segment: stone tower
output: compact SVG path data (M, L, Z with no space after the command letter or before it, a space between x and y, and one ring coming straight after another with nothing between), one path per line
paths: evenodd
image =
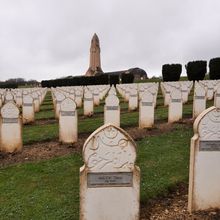
M99 39L96 33L95 33L91 41L90 54L90 64L88 69L85 75L88 76L93 76L97 74L98 73L103 73L102 69L101 68L100 50L100 46Z

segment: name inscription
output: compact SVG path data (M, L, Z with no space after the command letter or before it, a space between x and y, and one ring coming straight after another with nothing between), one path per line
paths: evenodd
M179 99L172 99L172 102L177 103L181 102L183 100Z
M142 102L142 106L153 106L153 103L151 102Z
M62 117L63 116L75 116L75 111L60 111Z
M205 96L195 96L195 99L205 99Z
M17 123L18 123L18 118L3 118L2 121L2 123L6 124Z
M118 106L106 106L106 110L118 110L119 109Z
M218 140L214 141L200 141L199 150L200 151L220 151L220 141Z
M133 185L133 173L131 172L107 172L103 173L88 173L87 176L87 186L88 188L105 187L132 187Z

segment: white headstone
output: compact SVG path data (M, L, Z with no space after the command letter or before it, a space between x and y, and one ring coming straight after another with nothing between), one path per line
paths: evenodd
M204 88L200 84L196 82L195 85L194 92L193 109L193 117L195 118L202 112L206 109L206 92Z
M33 97L29 95L25 95L24 97L23 95L22 113L22 116L23 124L26 124L34 122L35 118L35 112L34 108Z
M77 89L75 93L75 100L77 107L82 107L82 92L81 91Z
M14 102L14 98L11 92L7 92L5 96L5 103L12 102Z
M66 98L61 102L59 115L59 138L60 142L65 143L73 143L77 142L78 136L78 120L76 106L75 102L70 98Z
M99 94L99 90L98 89L94 89L93 94L94 101L94 105L97 106L100 104Z
M0 130L0 151L13 153L11 152L20 151L22 148L22 133L21 120L19 116L19 110L16 105L12 102L8 102L2 107L1 111Z
M55 118L58 119L59 119L60 106L61 102L65 99L65 95L61 94L63 93L57 92L55 95Z
M215 93L214 98L214 106L218 108L220 108L220 86L218 86Z
M86 89L84 96L84 114L85 116L89 116L93 115L94 108L94 104L93 95L91 91L87 90Z
M171 90L170 94L171 98L170 96L170 101L168 111L168 122L170 123L178 121L182 119L182 100L181 91L178 89L175 89Z
M136 89L131 89L130 91L129 98L128 109L131 111L136 110L138 106L138 94Z
M194 135L191 140L190 161L189 189L188 206L189 212L200 210L206 210L212 208L220 208L220 189L219 185L220 181L220 173L219 169L220 165L220 110L215 107L211 107L202 112L196 119L194 123Z
M136 157L136 145L129 135L121 129L110 124L107 124L96 130L86 141L83 148L83 157L85 165L80 168L80 220L139 220L139 206L140 184L140 169L135 165Z
M154 97L150 92L146 91L142 94L139 104L139 128L148 128L153 127L154 123Z
M35 112L39 112L40 110L40 102L38 94L35 92L33 93L32 94L33 99L34 103L34 106Z
M116 126L120 127L120 109L119 100L117 96L113 95L108 95L105 100L104 115L104 123L106 124L111 123Z

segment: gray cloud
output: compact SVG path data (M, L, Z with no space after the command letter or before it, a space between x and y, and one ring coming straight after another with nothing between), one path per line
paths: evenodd
M17 77L23 77L27 79L47 79L70 75L77 75L84 74L88 67L90 41L94 31L98 34L101 45L101 53L102 67L104 71L120 70L138 66L146 70L149 76L161 75L161 66L165 63L180 63L185 64L191 60L203 59L207 60L220 55L220 46L219 42L220 30L218 23L220 19L219 8L220 4L219 0L201 0L187 1L173 0L141 0L137 1L131 0L95 0L91 1L69 0L1 0L0 15L0 25L1 29L0 42L0 80Z

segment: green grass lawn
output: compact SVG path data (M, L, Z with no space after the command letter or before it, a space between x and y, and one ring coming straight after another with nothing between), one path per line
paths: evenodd
M71 155L57 158L45 161L28 163L16 165L0 169L0 219L8 220L21 219L49 219L53 220L58 219L70 219L79 220L79 169L83 163L81 155L76 153ZM145 138L137 142L138 149L137 152L137 164L141 169L141 202L146 203L149 198L154 198L159 195L167 193L169 188L173 187L178 183L183 182L187 183L188 179L189 149L190 138L192 137L192 130L182 125L177 124L174 131L156 136Z
M23 131L23 140L24 144L28 144L41 141L45 141L59 138L58 137L58 121L55 121L55 123L42 125L38 125L34 124L32 125L24 126ZM78 123L79 137L81 133L91 133L100 126L104 123L104 101L102 101L100 105L94 108L94 117L87 118L83 117L83 108L77 109L79 118ZM128 103L123 102L122 96L119 96L121 103L120 105L121 109L121 127L125 128L129 126L138 127L138 118L139 114L138 110L133 112L128 112ZM41 106L41 111L35 114L35 120L43 120L54 119L54 113L51 94L52 93L48 92L42 105ZM168 117L168 107L163 106L163 98L159 90L157 101L158 105L155 109L155 124L159 121L166 122ZM183 118L188 118L192 117L192 112L193 108L192 103L192 92L189 98L189 102L183 105ZM208 101L206 106L211 106L213 103L213 101Z

